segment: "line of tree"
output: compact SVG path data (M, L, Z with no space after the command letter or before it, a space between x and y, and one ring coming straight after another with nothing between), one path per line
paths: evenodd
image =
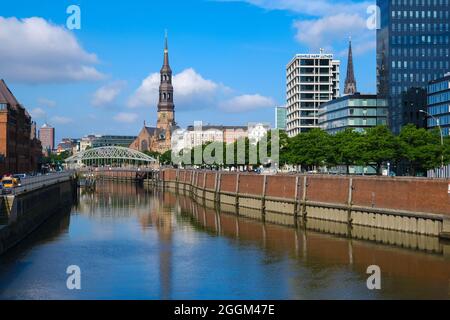
M450 138L446 137L442 147L440 133L438 129L433 130L419 129L412 125L403 126L401 133L396 136L385 126L378 126L370 128L363 132L359 132L349 129L331 135L320 129L314 129L290 138L282 130L279 134L279 165L295 166L305 171L329 169L344 166L348 174L352 166L372 167L378 175L382 175L383 167L390 163L392 169L403 167L403 174L415 176L420 175L425 175L427 171L441 166L443 156L444 164L450 163ZM207 165L203 163L203 167L213 168L243 165L253 165L253 167L268 164L259 156L259 145L252 149L247 138L243 141L238 141L231 145L222 144L221 148L224 152L222 158L217 157L215 163ZM215 156L215 152L222 143L214 142L198 146L190 151L191 163L196 164L195 153L200 154L206 153ZM171 151L167 151L164 155L149 154L160 159L161 164L171 164ZM245 159L237 159L238 144L245 144ZM226 148L234 148L234 159L226 159ZM269 131L267 153L270 157L271 139L271 134ZM253 161L256 156L257 162Z
M348 174L350 166L360 166L373 167L377 174L382 175L382 167L390 163L393 168L403 167L406 174L415 176L425 174L427 170L433 169L441 166L443 155L445 164L450 163L450 139L446 137L442 147L439 129L433 130L419 129L411 124L403 127L400 134L396 136L385 126L378 126L367 129L364 133L349 129L330 135L319 129L314 129L308 132L289 139L285 150L282 154L282 163L287 164L300 165L308 170L326 167L346 166Z

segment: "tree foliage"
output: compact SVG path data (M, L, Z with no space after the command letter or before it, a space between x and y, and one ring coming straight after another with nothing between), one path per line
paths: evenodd
M320 129L314 129L291 138L287 136L285 132L280 132L279 139L279 164L298 166L302 171L319 170L340 166L344 166L348 174L351 166L371 166L381 176L383 168L389 163L393 169L401 166L407 169L405 174L414 175L424 175L427 170L439 167L443 155L445 164L450 163L450 137L445 138L445 142L442 148L439 130L432 130L418 129L413 125L408 125L403 127L400 135L396 136L385 126L376 126L361 132L350 129L331 135ZM194 154L201 155L208 154L214 158L214 162L208 164L203 160L203 167L212 168L248 165L258 166L267 164L260 153L261 142L253 146L247 137L228 145L220 142L208 143L190 150L191 164L199 164ZM170 151L163 155L159 155L161 163L167 164L171 162ZM267 156L271 157L271 133L269 132L267 138ZM245 145L245 152L239 158L237 153L238 147ZM226 158L227 150L232 150L231 160ZM222 152L223 156L215 156L218 151Z

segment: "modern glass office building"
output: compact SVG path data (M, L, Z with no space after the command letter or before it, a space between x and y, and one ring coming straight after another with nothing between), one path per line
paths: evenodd
M376 95L355 94L353 95L348 95L328 102L321 105L319 112L319 124L320 128L331 134L334 134L349 128L359 132L362 132L371 127L387 124L387 102L383 99L377 99Z
M428 125L429 129L438 127L438 120L440 125L445 136L450 136L450 72L445 77L432 81L428 86L428 113L431 115L428 119Z
M118 136L106 135L104 136L99 136L94 138L92 142L92 148L104 147L109 146L115 146L128 147L133 143L136 138L136 136Z
M407 96L409 100L421 101L421 99L411 99L410 94L404 95L411 88L421 88L426 89L428 82L442 77L449 70L450 58L449 52L450 48L449 40L450 34L449 0L377 0L377 4L380 9L380 27L377 31L377 83L379 97L388 99L389 109L389 124L394 132L398 133L408 120L405 116L420 109L422 106L402 102L403 97Z

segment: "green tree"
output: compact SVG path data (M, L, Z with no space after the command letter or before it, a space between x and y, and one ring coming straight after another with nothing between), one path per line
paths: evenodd
M441 164L442 153L446 151L442 149L439 130L428 131L425 129L418 129L414 124L410 124L403 127L399 136L399 154L401 159L408 165L410 174L414 176L418 174L423 174L428 170L439 167Z
M382 165L389 161L396 161L397 159L398 140L388 128L387 126L376 126L367 130L363 138L363 142L361 146L362 161L367 165L374 167L378 175L382 175Z
M296 165L300 165L304 168L308 169L314 169L327 164L331 150L331 138L327 133L320 129L313 129L307 132L299 134L288 141L287 152L286 159L287 157L289 163Z
M360 133L352 129L347 129L338 133L331 137L331 146L328 161L329 164L340 165L345 165L347 174L350 174L350 165L356 165L363 164L364 160L362 156L361 151L364 145L364 136Z

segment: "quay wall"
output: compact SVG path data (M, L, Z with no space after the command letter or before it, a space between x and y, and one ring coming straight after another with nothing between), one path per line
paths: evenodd
M221 210L252 218L285 225L296 225L308 218L345 223L351 226L359 226L377 228L445 238L450 238L450 180L439 179L335 176L315 175L261 175L245 173L236 173L213 171L200 171L165 169L159 173L159 183L166 188L191 196L195 199L219 206Z
M76 185L74 180L70 180L44 186L41 188L32 190L15 195L5 196L0 197L0 203L1 207L0 214L2 217L0 227L0 255L4 253L16 245L35 230L60 209L64 207L70 206L73 202Z

